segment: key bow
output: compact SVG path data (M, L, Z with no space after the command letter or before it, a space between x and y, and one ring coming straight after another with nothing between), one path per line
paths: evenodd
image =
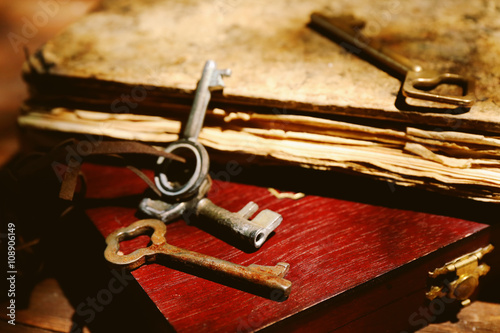
M154 248L166 245L166 240L165 236L166 232L166 225L161 221L154 219L146 219L144 220L137 221L126 227L116 230L107 236L106 240L107 246L104 253L106 260L112 263L120 265L127 265L128 268L132 269L140 266L147 262L149 256L154 256L158 251ZM119 252L120 247L119 242L136 237L143 234L149 230L153 230L151 237L152 245L148 247L138 249L131 253L126 255Z

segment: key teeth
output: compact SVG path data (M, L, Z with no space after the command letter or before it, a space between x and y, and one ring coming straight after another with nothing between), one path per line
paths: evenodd
M280 262L274 266L267 266L252 264L247 267L250 268L250 269L267 274L268 274L283 278L287 273L289 270L290 266L288 263Z
M267 239L270 234L282 223L283 217L279 214L275 212L268 209L264 209L252 220L249 222L256 228L255 236L253 240L253 244L256 248L260 248Z
M209 87L210 91L219 90L223 89L225 86L223 79L223 76L230 76L232 72L231 71L230 69L223 69L221 70L215 70L212 75L210 80Z
M226 69L217 70L220 76L224 76L228 77L231 76L232 72L232 70L228 68Z
M258 214L252 221L249 221L254 225L260 227L257 231L253 240L253 244L256 248L260 248L267 239L270 234L281 224L282 219L283 219L281 215L271 210L265 209Z
M278 266L281 270L278 276L283 277L288 273L290 266L290 264L284 262L280 262L274 267L278 268Z
M257 224L268 230L272 231L278 227L281 223L283 219L283 217L279 214L273 211L268 209L264 209L251 221L255 224Z
M167 223L171 221L180 217L186 206L185 202L183 202L172 204L159 200L155 200L148 198L144 198L139 205L139 209L144 213L149 216Z
M249 219L252 215L256 213L259 207L257 204L252 201L251 201L245 205L241 210L237 212L237 214L246 219Z

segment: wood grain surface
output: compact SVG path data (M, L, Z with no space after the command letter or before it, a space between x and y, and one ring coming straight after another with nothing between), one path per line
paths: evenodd
M220 181L215 181L208 198L231 211L236 211L252 199L261 207L274 210L283 215L284 221L273 236L256 253L234 246L228 238L218 239L210 228L194 221L189 224L179 220L167 226L167 241L174 245L240 264L274 265L279 262L291 263L291 269L286 278L293 282L291 297L283 302L273 301L208 280L156 264L141 267L133 272L134 276L175 329L181 331L247 331L262 328L307 309L413 262L434 252L466 239L473 239L487 229L485 225L442 216L413 212L309 195L297 200L275 198L266 188ZM118 195L129 197L141 194L145 188L141 180L131 180L127 172L116 168L85 165L89 188L88 197L96 199L114 198ZM104 236L137 220L135 207L124 207L120 204L87 209L89 216ZM409 294L419 292L422 300L428 273L437 262L430 262L412 283L407 283L401 292ZM373 306L377 309L402 297L401 293L384 293ZM343 325L362 315L354 311L330 325ZM125 244L124 251L146 244L148 239ZM489 240L481 236L477 242L467 245L471 251ZM449 254L436 259L443 263L453 257ZM125 177L128 181L119 187L111 186ZM455 251L467 251L465 246Z
M39 318L43 313L66 323L62 326L52 326L48 329L41 328L50 326L51 321L47 318L37 323L32 320L23 321L18 320L16 326L9 325L3 317L0 321L0 330L4 333L37 333L60 332L68 332L68 325L71 325L73 309L66 298L62 289L55 279L47 279L40 282L36 288L36 292L33 296L30 305L27 309L19 310L18 314L22 314L24 319L30 318ZM500 330L500 305L492 303L480 301L476 301L469 306L460 310L457 315L458 320L448 320L438 323L433 323L417 331L419 333L469 333L496 332ZM379 327L365 327L364 332L368 331L373 332L378 331L387 333L387 322ZM55 306L47 306L47 299L51 300L56 302ZM107 332L113 330L113 323L109 322L106 327L108 328ZM95 329L90 332L104 332L107 330ZM84 328L84 332L88 332L88 328ZM127 306L127 302L125 302L122 306ZM36 324L32 327L30 324Z

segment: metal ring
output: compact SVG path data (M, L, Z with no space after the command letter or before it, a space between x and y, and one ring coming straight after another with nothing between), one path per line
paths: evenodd
M209 164L209 159L208 154L204 146L196 142L188 140L180 140L168 145L165 151L169 153L175 153L176 150L183 148L190 150L194 155L196 162L195 170L187 182L179 187L175 188L172 186L166 175L166 170L170 161L165 165L165 158L161 157L157 160L157 164L159 167L154 178L156 186L164 196L174 199L184 199L193 195L196 194L201 184L208 174Z

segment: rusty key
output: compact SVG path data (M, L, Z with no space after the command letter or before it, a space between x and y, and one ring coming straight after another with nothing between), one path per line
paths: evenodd
M189 200L180 202L170 203L159 200L155 200L148 198L143 199L139 206L140 210L150 216L167 223L182 217L188 222L191 215L195 216L209 222L214 222L227 228L236 236L256 248L260 248L264 243L270 234L279 226L283 219L281 215L266 208L260 212L251 220L249 219L259 208L256 203L250 202L239 211L234 213L216 205L209 199L205 197L211 186L211 180L208 176L200 187L197 196Z
M186 159L186 164L181 164L160 157L157 162L158 167L155 177L155 183L162 196L160 201L146 198L139 205L140 210L151 217L159 219L166 223L181 217L186 218L192 215L203 218L205 223L215 223L229 229L237 237L257 248L261 247L268 237L280 224L283 219L281 215L268 209L261 211L251 220L248 219L258 210L257 204L251 202L237 213L230 212L214 204L205 196L210 188L209 165L209 156L204 146L197 140L201 130L212 91L219 90L224 87L223 77L231 75L230 69L218 69L215 61L209 60L205 64L201 78L198 83L194 101L187 122L179 140L168 145L164 151L180 155Z
M106 260L114 264L126 266L129 269L135 269L144 264L153 262L161 258L169 262L185 265L192 268L197 267L217 272L237 281L248 283L265 290L271 295L277 292L282 293L283 297L288 297L290 293L292 283L284 278L289 269L289 264L281 262L274 266L263 266L254 264L247 266L243 266L192 251L187 250L168 244L165 237L166 231L166 225L161 221L153 219L138 220L127 227L119 229L110 234L106 239L107 246L104 253ZM131 253L126 255L119 252L120 242L146 233L153 230L151 237L151 245L147 247L138 249Z
M379 41L364 42L366 39L359 33L360 21L356 21L355 27L351 24L352 17L328 17L319 13L313 13L311 16L311 26L318 28L322 31L333 37L339 38L352 45L360 49L366 54L383 64L389 67L405 77L402 88L403 96L419 99L451 104L468 107L472 106L475 101L475 97L474 90L475 86L474 81L470 79L457 74L449 73L440 73L433 71L425 70L420 66L386 48ZM427 91L443 83L453 84L463 88L464 92L462 96L456 95L448 95L433 93Z

